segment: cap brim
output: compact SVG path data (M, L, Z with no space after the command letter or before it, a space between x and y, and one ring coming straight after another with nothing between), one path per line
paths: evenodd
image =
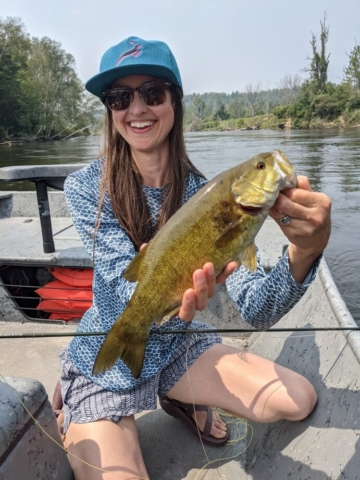
M138 65L122 66L117 67L98 74L93 77L86 82L85 87L89 92L101 98L104 91L109 88L117 80L124 77L132 75L147 75L162 78L180 87L182 95L183 94L182 87L179 83L176 77L171 70L163 66L143 64L136 64Z

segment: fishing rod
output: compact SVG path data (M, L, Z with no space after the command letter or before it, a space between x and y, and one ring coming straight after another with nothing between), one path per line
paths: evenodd
M150 334L158 334L162 335L169 334L181 334L204 333L249 333L260 332L264 333L295 332L299 331L304 332L314 332L319 331L319 332L342 331L360 331L360 327L302 327L296 328L272 328L267 330L249 329L208 329L186 330L166 330L150 331ZM0 334L0 339L32 338L66 337L79 337L83 336L87 337L94 336L106 336L109 332L101 331L103 332L51 332L47 333L43 332L38 333L4 334Z

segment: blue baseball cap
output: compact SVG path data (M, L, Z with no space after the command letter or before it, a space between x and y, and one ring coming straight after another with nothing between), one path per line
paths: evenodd
M144 40L140 38L132 36L127 38L118 44L108 49L102 57L100 64L100 73L92 77L86 82L85 87L89 92L101 98L103 92L113 84L117 79L131 75L148 75L162 78L178 86L183 94L182 85L180 74L175 58L166 43L156 40Z

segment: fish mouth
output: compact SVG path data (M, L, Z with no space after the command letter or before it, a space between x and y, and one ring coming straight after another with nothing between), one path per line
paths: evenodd
M258 207L247 205L242 204L238 203L238 207L245 213L250 215L254 215L254 216L259 214L262 213L263 209L263 207Z

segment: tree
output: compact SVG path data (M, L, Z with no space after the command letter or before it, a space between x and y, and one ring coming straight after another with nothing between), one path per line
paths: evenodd
M234 98L231 102L229 106L229 113L232 118L237 118L244 117L246 112L246 110L244 104L238 98Z
M229 113L227 111L224 103L221 103L221 104L218 110L215 112L214 117L215 120L228 120L230 117Z
M318 50L317 43L317 39L316 35L312 33L312 39L310 43L312 47L313 55L311 59L310 66L307 70L310 74L310 78L315 91L315 93L325 93L326 89L328 72L329 60L330 54L327 55L326 50L326 45L328 41L329 35L329 27L326 26L326 12L324 15L324 20L319 22L321 26L320 41L320 53Z
M349 63L345 71L345 81L351 85L355 94L360 94L360 45L355 45L354 47L348 56L349 58Z
M283 77L279 82L279 87L282 91L283 105L287 105L293 102L300 93L301 89L302 79L297 73L293 75L289 74Z
M26 113L21 118L22 128L32 135L40 135L47 138L54 138L63 136L79 128L79 118L83 115L84 99L84 89L76 73L74 57L61 48L61 44L44 36L41 40L33 37L30 57L28 63L28 75L24 85L28 108L23 109Z
M18 120L21 109L22 81L26 76L27 68L27 60L30 47L30 41L23 24L18 18L8 18L4 20L0 20L0 139L7 138L17 132L19 123Z
M248 105L250 116L254 116L255 114L255 108L258 102L259 92L261 89L261 83L257 83L256 86L251 83L250 83L245 86L246 94L246 100Z
M203 98L199 95L194 98L191 106L193 115L194 117L199 119L202 120L204 119L207 113L207 108L206 103Z

